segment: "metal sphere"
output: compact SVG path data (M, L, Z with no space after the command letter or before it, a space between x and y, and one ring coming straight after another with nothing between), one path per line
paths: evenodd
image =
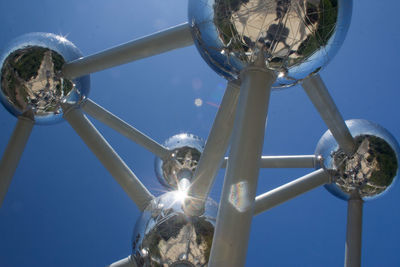
M182 209L183 201L186 197L185 191L172 191L164 194L154 199L143 212L136 224L133 236L133 256L138 266L149 267L157 266L168 267L190 267L207 266L211 248L216 219L217 209L217 203L209 198L206 203L205 213L201 216L187 216Z
M397 179L399 163L399 145L392 135L385 129L375 123L365 120L348 120L346 123L354 139L357 146L357 150L353 155L349 156L343 151L339 147L329 130L321 138L317 146L315 154L320 157L320 165L332 173L333 182L325 186L328 191L341 199L348 200L352 193L357 193L364 200L368 200L381 195L391 188Z
M346 0L240 0L236 1L218 0L189 0L189 20L195 44L204 60L219 74L230 80L237 79L241 70L261 59L265 61L266 68L276 71L278 77L274 87L287 87L295 84L309 75L318 72L336 53L343 42L349 26L352 12L352 0Z
M0 58L1 81L0 86L0 99L3 104L13 115L18 116L22 114L32 117L36 123L43 124L48 124L56 122L62 118L63 112L61 107L61 103L76 104L86 98L90 88L90 77L86 76L71 80L63 78L61 71L64 63L77 59L83 56L77 47L63 37L48 33L31 33L22 36L11 42L3 51Z
M190 183L204 147L204 140L191 134L183 133L170 137L163 145L171 151L170 157L161 159L161 158L156 157L155 162L155 169L156 175L161 184L168 188L175 190L179 189L179 183L182 179L186 179Z

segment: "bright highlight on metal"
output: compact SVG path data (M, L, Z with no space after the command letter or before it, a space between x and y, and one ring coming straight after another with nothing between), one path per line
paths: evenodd
M210 199L206 200L205 211L201 216L188 217L182 208L185 200L185 192L178 190L176 191L168 192L153 200L146 208L136 224L132 238L133 256L139 266L185 266L189 267L200 266L207 266L208 258L210 253L215 224L215 219L217 211L217 203Z

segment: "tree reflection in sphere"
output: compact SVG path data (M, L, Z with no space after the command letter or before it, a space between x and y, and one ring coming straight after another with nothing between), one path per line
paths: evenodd
M77 104L86 98L90 88L90 84L89 75L72 80L63 78L61 71L64 64L75 59L82 57L81 51L64 37L48 33L31 33L22 36L16 39L3 50L0 60L1 78L0 88L0 98L3 104L13 115L18 116L22 114L32 117L36 123L43 124L58 122L62 117L62 110L61 105L64 101L70 104Z
M196 46L204 59L215 71L230 80L236 79L241 71L261 57L265 60L266 67L277 72L278 79L273 87L287 87L295 84L309 75L318 72L336 53L343 41L350 23L352 7L352 0L189 0L189 21Z
M333 180L331 184L325 185L326 189L336 196L347 201L355 191L363 200L368 200L381 195L391 188L397 179L399 163L399 145L392 135L385 129L375 123L365 120L348 120L346 123L353 137L356 144L356 150L353 155L348 155L340 148L329 130L324 134L318 143L315 154L321 158L320 166L331 172Z
M164 267L177 266L194 267L207 266L208 261L211 249L217 211L217 203L210 199L207 199L204 214L200 216L187 216L182 209L183 200L187 197L185 191L170 191L154 199L143 212L135 227L132 243L133 253L133 257L138 266L150 267Z

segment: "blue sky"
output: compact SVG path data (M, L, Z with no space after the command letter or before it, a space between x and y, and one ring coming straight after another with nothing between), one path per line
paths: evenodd
M0 267L32 266L104 266L129 255L132 230L139 215L137 208L86 147L69 125L64 122L56 125L35 127L0 212ZM107 108L156 140L160 142L175 134L185 131L206 138L217 110L215 106L221 100L226 82L209 68L193 46L90 75L92 84L90 98ZM396 138L400 140L398 69L400 36L398 14L399 6L398 1L355 0L352 21L345 43L337 55L321 74L344 118L361 118L375 121L390 131ZM81 1L19 0L9 1L1 0L0 5L0 47L21 34L36 31L63 34L87 55L173 25L187 21L187 0L112 1L94 0ZM342 266L344 259L346 203L332 196L323 188L319 188L254 218L246 266ZM263 155L312 154L326 127L300 86L273 92L269 111ZM396 185L386 196L364 204L363 266L400 267L399 239L400 235L400 186ZM146 186L157 196L164 190L155 177L152 154L93 120L99 129ZM260 194L312 171L307 169L285 170L261 170L258 190ZM4 151L16 121L4 108L0 108L0 151ZM211 194L215 201L219 199L223 176L222 170ZM198 108L193 102L199 97L204 104Z

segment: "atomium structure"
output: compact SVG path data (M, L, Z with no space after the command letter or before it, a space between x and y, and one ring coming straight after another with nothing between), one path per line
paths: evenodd
M397 182L400 148L396 140L386 129L371 121L356 119L344 121L319 73L337 54L349 27L352 11L352 0L188 0L188 22L106 50L89 56L83 56L76 46L62 36L49 33L36 33L26 34L10 42L2 51L0 58L0 100L3 105L18 121L0 163L0 205L2 204L34 124L49 126L65 119L142 212L133 230L131 255L110 265L114 267L151 267L244 266L252 221L253 217L320 186L324 186L329 192L348 203L347 231L345 253L345 267L361 267L362 204L385 194ZM206 141L192 133L178 133L160 144L88 98L90 87L90 74L130 62L188 46L193 44L210 68L227 80L227 87L208 137ZM276 89L291 87L301 85L328 128L317 144L314 155L263 156L262 152L271 92ZM114 150L85 114L90 116L155 154L155 175L167 192L155 197ZM256 194L260 168L315 168L315 171L260 195ZM220 168L226 169L220 200L217 204L209 195Z

